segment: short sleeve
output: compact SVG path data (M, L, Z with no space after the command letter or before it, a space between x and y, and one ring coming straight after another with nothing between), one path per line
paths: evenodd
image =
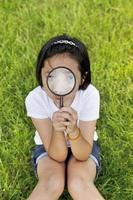
M38 96L31 92L30 92L26 98L25 100L25 104L27 112L27 116L35 118L42 119L48 118L48 114L45 103L40 97L38 94Z
M80 113L79 120L86 121L90 121L97 120L99 118L100 102L100 98L99 91L96 89L91 92L92 93L86 92L82 100L82 104Z

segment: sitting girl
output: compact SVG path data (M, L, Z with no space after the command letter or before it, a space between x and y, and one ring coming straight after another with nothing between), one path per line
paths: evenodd
M27 115L31 118L36 130L34 141L35 139L36 146L33 151L32 158L36 175L38 179L38 183L29 197L28 200L58 200L63 191L66 184L69 193L74 200L105 200L103 198L96 188L94 182L98 175L100 168L100 150L98 144L98 137L96 131L96 122L99 117L99 105L100 101L99 96L99 92L91 83L90 62L86 47L82 42L75 38L72 38L66 35L62 35L50 39L41 49L38 56L36 67L36 77L39 85L28 94L25 103L26 103ZM60 97L49 90L47 83L47 81L50 71L60 66L62 66L72 71L76 79L76 84L74 90L64 97L64 106L60 108ZM62 82L57 84L63 84Z

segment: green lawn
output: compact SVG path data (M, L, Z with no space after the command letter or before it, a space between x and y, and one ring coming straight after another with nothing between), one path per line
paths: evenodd
M132 80L133 76L133 0L127 0L54 0L0 0L0 82L1 80L0 89L0 159L0 200L26 200L36 183L33 170L31 167L30 156L31 150L34 145L33 136L34 138L34 128L29 120L26 116L26 112L24 102L26 96L30 90L37 86L35 78L35 63L38 52L42 44L48 39L56 34L67 33L80 39L87 45L90 56L93 84L100 90L101 98L101 116L97 127L100 139L100 143L102 152L102 164L103 169L99 178L96 184L106 200L133 200L133 128L132 117L133 111L131 107L133 94ZM66 190L60 199L70 199Z

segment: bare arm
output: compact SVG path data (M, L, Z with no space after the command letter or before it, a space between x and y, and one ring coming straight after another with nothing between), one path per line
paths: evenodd
M75 132L71 134L72 136L77 135L80 130L80 136L75 140L70 140L71 146L72 151L74 156L79 160L84 161L82 160L86 160L88 159L88 155L90 154L92 150L94 134L96 123L96 121L84 122L86 121L80 121L79 126L79 128L76 128Z
M58 162L62 162L66 160L67 155L68 151L66 142L65 138L64 133L58 132L54 130L51 138L50 144L48 149L48 153L50 157L58 161Z
M88 159L88 155L90 154L92 150L94 134L96 123L96 121L80 121L79 124L79 129L77 126L77 114L75 110L70 107L64 107L61 109L64 113L64 118L68 120L69 122L66 131L69 135L71 137L69 137L71 145L71 148L72 152L76 159L83 161ZM79 137L77 139L71 140L71 138L75 138L79 133Z
M57 131L54 127L52 122L49 118L45 119L38 119L32 118L32 121L35 127L38 132L41 139L49 156L54 159L58 161L59 162L61 162L65 160L67 155L67 148L65 139L64 134L62 130Z

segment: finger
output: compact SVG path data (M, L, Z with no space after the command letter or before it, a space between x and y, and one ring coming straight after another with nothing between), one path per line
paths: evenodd
M66 126L64 124L60 123L55 123L54 125L54 129L57 131L65 131L66 130Z
M64 110L61 114L61 115L65 120L66 122L66 120L71 121L73 120L72 114L71 116L68 112L64 112Z
M62 106L61 111L68 112L74 119L77 118L77 112L71 107L63 107Z
M56 122L55 121L54 126L59 127L64 127L68 126L70 122L69 121L65 121L63 122Z
M55 122L58 118L62 118L61 113L62 112L54 112L52 118L52 120L55 120Z
M63 122L61 123L64 127L68 127L70 124L70 122L68 121Z
M62 122L66 121L64 117L58 117L54 120L57 122Z

